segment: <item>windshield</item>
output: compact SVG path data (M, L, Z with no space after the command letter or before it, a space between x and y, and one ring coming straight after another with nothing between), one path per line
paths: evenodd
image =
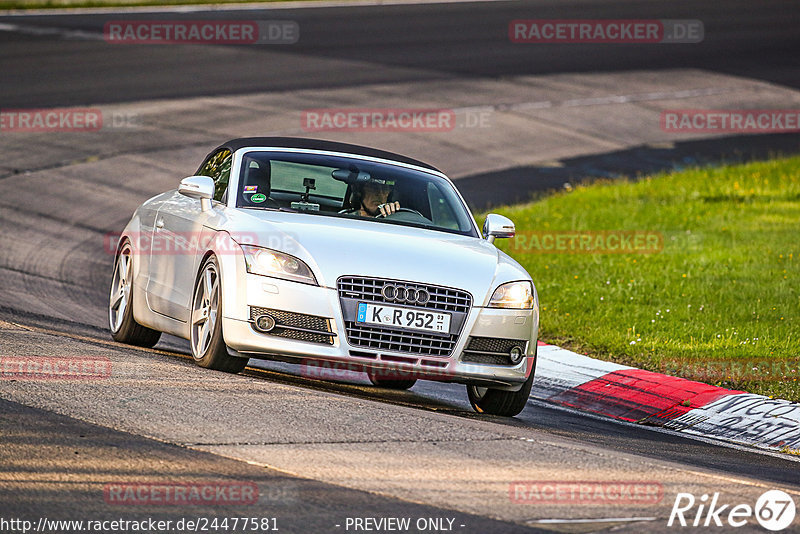
M250 151L243 156L238 185L237 208L279 209L327 216L353 218L385 223L420 227L478 237L469 212L450 182L436 175L393 165L336 156L260 151Z

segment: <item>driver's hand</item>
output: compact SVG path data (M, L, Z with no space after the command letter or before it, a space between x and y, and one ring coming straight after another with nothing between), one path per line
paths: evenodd
M394 213L400 209L400 204L396 201L394 202L388 203L380 205L379 208L380 214L385 217Z

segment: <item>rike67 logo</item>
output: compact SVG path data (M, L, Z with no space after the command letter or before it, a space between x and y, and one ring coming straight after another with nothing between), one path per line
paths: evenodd
M747 504L734 505L720 502L720 493L715 493L711 496L704 494L698 499L690 493L678 493L668 520L667 526L694 527L731 527L736 528L748 525L753 517L765 529L772 531L781 531L792 525L796 515L796 506L793 498L785 492L780 490L771 490L762 494L757 500L754 507Z

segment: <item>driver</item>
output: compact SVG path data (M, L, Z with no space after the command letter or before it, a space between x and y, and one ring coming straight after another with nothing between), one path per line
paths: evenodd
M373 178L367 183L355 185L353 192L353 203L356 207L348 211L348 213L358 214L364 217L388 216L396 212L400 209L400 203L396 201L392 202L388 202L388 198L392 191L394 186L394 181Z

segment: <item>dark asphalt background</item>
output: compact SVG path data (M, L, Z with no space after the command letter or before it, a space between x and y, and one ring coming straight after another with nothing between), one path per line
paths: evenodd
M125 19L186 20L218 19L239 20L295 20L300 26L300 41L292 45L221 47L185 46L132 46L73 40L58 40L0 32L0 107L68 106L152 99L358 85L366 83L448 78L495 77L573 72L624 71L648 69L696 68L759 79L800 88L800 31L800 11L794 3L783 0L677 1L572 0L555 2L538 0L519 2L424 4L372 7L227 11L178 14L114 14L16 18L0 17L0 21L52 28L67 28L101 33L105 22ZM510 43L507 31L511 19L700 19L705 25L705 40L698 44L574 44L530 45ZM365 62L369 65L343 63L332 72L328 64L313 61L317 58Z
M117 431L0 399L0 423L3 439L0 455L1 472L16 479L16 484L0 484L0 517L27 520L37 524L41 516L50 520L133 521L172 521L174 526L181 519L196 520L200 518L270 518L270 528L275 525L278 531L299 532L323 532L344 531L347 517L446 517L454 519L454 525L464 525L472 532L536 532L536 529L481 517L398 500L291 476L279 472ZM190 506L162 505L126 505L107 501L105 491L108 484L180 483L205 484L214 487L226 484L256 484L259 498L256 503L239 505L223 503Z
M293 20L300 25L300 40L293 45L204 46L150 46L112 45L100 40L86 40L0 31L0 108L73 106L156 99L336 87L421 80L493 77L579 72L613 72L655 69L694 68L763 80L800 89L800 8L786 0L672 1L569 0L556 2L536 0L517 2L423 4L371 7L225 10L212 12L99 14L66 16L0 17L0 21L37 29L81 30L102 36L104 24L116 20ZM660 171L686 165L761 159L776 153L800 152L800 134L773 134L677 143L674 148L642 148L566 161L564 168L514 168L488 175L480 174L460 180L459 187L474 209L529 199L533 192L557 188L565 182ZM510 20L525 19L698 19L704 23L705 39L698 44L514 44L507 39Z
M29 27L71 29L99 33L106 21L125 19L288 19L300 23L301 40L292 46L153 46L144 48L0 30L0 109L88 105L142 100L344 86L403 81L649 69L695 68L755 78L800 89L800 11L795 3L783 0L677 1L567 0L334 8L228 11L209 13L3 17L0 21ZM300 479L100 427L0 400L0 469L7 477L0 485L0 509L38 518L43 505L63 515L81 503L93 519L110 513L98 503L99 482L112 474L158 478L178 471L195 478L242 477L270 486L292 482L304 494L302 514L292 507L268 512L280 514L289 531L324 527L331 517L354 515L437 515L431 508ZM569 413L531 402L521 417L511 420L497 419L495 424L533 429L602 446L612 451L674 461L682 466L756 478L766 483L797 485L796 463ZM602 177L665 169L683 163L744 159L798 151L798 135L735 136L721 140L680 143L673 149L643 148L570 160L561 168L547 170L522 168L464 178L458 184L476 207L517 199L513 186L521 174L542 173L544 187L556 187L577 175ZM705 40L698 45L514 45L507 40L508 21L520 18L700 19L705 23ZM314 383L279 366L273 371L252 371L265 379L307 388L318 388L379 401L472 417L462 387L421 384L408 393L389 393L363 387ZM13 302L2 302L0 317L105 340L108 333L93 326L27 314ZM515 531L519 526L466 517L484 531ZM142 510L143 515L187 515L178 510ZM95 306L105 306L103 291L88 291ZM171 339L161 348L186 353L181 343ZM117 470L96 474L98 459ZM34 480L33 473L49 473L49 480ZM62 480L66 471L75 475L73 482Z

